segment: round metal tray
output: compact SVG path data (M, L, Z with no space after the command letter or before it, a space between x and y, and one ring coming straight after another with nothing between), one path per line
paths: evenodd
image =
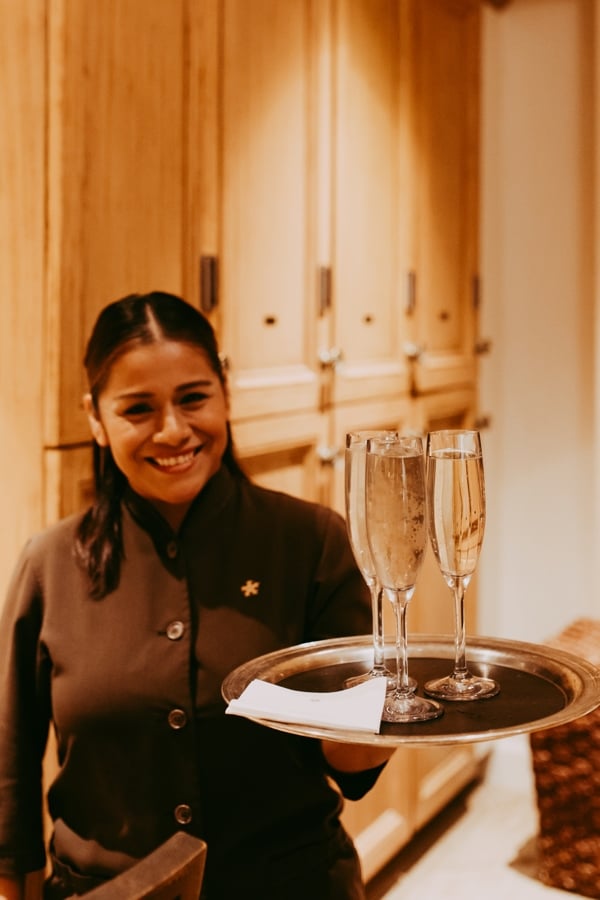
M354 743L393 746L404 744L450 744L491 740L553 727L584 715L600 705L600 670L590 663L574 655L543 645L470 636L467 640L467 661L471 672L495 678L501 685L501 691L493 698L469 702L444 702L444 716L432 721L405 725L382 723L379 734L284 723L261 718L254 720L274 729L307 736ZM342 689L346 678L369 669L372 659L372 640L370 635L306 643L267 654L247 662L230 673L223 682L222 693L227 702L237 698L254 678L294 689L310 691L330 691ZM454 653L454 639L450 636L410 635L409 640L409 672L421 686L428 679L447 674L451 670ZM386 662L393 670L395 654L394 645L386 645Z

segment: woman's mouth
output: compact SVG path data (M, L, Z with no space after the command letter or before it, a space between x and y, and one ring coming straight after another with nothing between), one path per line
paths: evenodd
M186 467L191 464L196 455L200 452L201 447L199 446L187 452L166 457L148 457L148 461L157 468L163 470L179 470Z

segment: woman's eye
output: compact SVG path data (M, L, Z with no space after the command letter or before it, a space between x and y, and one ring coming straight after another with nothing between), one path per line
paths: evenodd
M195 392L190 392L183 395L180 402L185 405L192 405L201 403L207 398L207 394L199 391L193 391Z
M150 405L146 403L140 402L131 405L125 409L123 414L126 416L131 417L139 416L150 413L152 409Z

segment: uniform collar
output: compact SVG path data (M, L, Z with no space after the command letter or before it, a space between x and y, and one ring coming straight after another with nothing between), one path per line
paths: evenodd
M155 542L160 545L173 540L186 531L191 522L208 521L224 507L233 494L235 487L235 479L229 470L225 465L221 465L220 469L208 482L192 503L178 533L175 533L154 505L128 487L125 492L123 502L136 522L151 535Z

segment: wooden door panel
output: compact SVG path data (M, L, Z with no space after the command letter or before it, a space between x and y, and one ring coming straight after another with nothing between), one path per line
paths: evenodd
M319 502L325 502L324 488L321 482L321 467L318 450L322 441L324 421L317 413L291 415L239 423L233 426L233 437L242 466L252 479L267 488L284 491L298 497Z
M402 747L397 749L375 786L365 797L358 801L345 801L342 822L353 838L361 861L363 878L366 882L380 869L409 841L415 831L416 783L414 776L414 751Z
M413 757L411 761L416 782L416 795L413 809L415 829L421 828L429 821L465 787L480 774L484 757L490 751L478 745L458 745L421 748L412 750Z
M2 486L3 537L0 549L0 606L18 555L27 538L41 526L43 478L41 421L40 410L43 393L43 315L45 248L45 145L44 122L45 83L45 4L41 0L24 0L18 3L0 3L0 234L0 390L2 417L1 467L4 474Z
M311 35L310 4L304 0L292 0L283 4L277 0L227 0L223 7L222 128L222 245L220 282L223 307L221 313L223 349L229 359L233 418L239 420L272 412L316 408L318 399L318 373L315 342L315 310L316 268L310 228L313 201L312 172L308 164L312 157L314 104L312 79L314 65Z
M87 424L81 410L81 397L85 388L82 364L85 342L100 307L126 293L159 289L182 292L182 249L184 21L184 0L166 3L161 0L99 0L91 5L74 0L48 0L48 127L48 245L47 388L45 402L45 443L54 446L79 442L88 438Z
M415 381L418 391L427 391L473 381L475 376L475 322L478 287L478 108L479 34L480 10L477 0L409 0L403 6L405 53L404 99L409 110L403 138L409 147L410 170L415 183L412 191L414 236L412 242L412 269L414 276L414 342L421 351L416 367Z
M400 394L408 388L407 370L401 348L404 337L404 319L399 302L399 269L398 262L399 196L398 111L399 95L399 34L398 5L392 0L339 0L337 7L334 138L333 283L334 345L342 351L342 359L335 372L334 401L342 402L370 396L383 397Z
M93 452L91 443L79 447L59 449L47 449L44 454L45 494L45 524L49 525L59 519L84 510L93 502L94 493L93 470Z

